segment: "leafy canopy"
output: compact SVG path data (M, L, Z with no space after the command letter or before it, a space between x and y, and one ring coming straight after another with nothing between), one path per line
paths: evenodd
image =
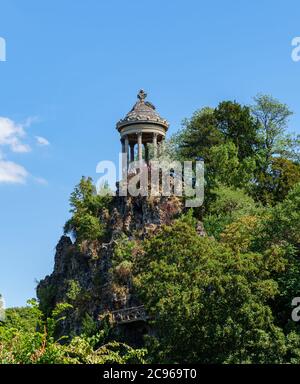
M175 222L172 226L164 227L160 233L145 243L145 253L139 264L135 284L149 312L153 317L153 323L158 332L156 337L149 340L150 353L155 361L170 362L235 363L276 363L284 361L289 347L284 333L275 323L271 308L268 303L278 294L278 284L271 278L271 274L282 270L283 266L282 254L273 252L260 253L248 251L244 235L238 253L236 247L228 247L226 243L222 244L210 238L199 237L191 221L184 219ZM249 230L254 226L249 220Z
M103 225L100 221L100 214L104 208L108 207L111 201L111 197L108 190L106 194L97 194L95 186L94 186L91 178L82 177L81 181L75 188L70 197L70 201L72 217L66 223L64 227L64 233L71 233L76 239L79 244L84 240L95 240L99 239L105 235L105 229Z

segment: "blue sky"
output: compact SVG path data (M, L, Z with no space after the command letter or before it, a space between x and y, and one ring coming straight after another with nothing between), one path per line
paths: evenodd
M287 103L294 112L290 125L290 130L299 132L300 114L299 94L300 82L300 62L291 61L292 38L300 35L298 1L277 2L264 0L243 1L223 0L202 1L196 0L107 1L89 0L0 0L0 37L5 38L7 46L7 62L0 62L0 289L8 306L24 305L27 299L34 296L36 281L52 272L55 246L62 232L62 228L69 215L68 197L74 186L83 174L96 178L95 167L99 160L116 160L120 145L115 123L132 107L139 89L144 88L162 116L170 121L172 134L180 127L182 119L189 116L198 108L206 105L215 106L223 99L235 99L242 103L251 103L251 98L259 92L268 93ZM6 176L11 182L2 181Z

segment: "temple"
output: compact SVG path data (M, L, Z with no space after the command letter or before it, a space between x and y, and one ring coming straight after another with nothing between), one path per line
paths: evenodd
M122 146L122 153L126 155L127 164L135 160L144 161L149 162L149 149L148 144L153 144L154 157L156 157L157 153L158 144L162 142L164 139L169 126L169 123L157 113L153 104L145 100L148 95L142 90L140 90L137 96L138 100L133 107L130 112L128 112L126 116L118 122L116 127L120 133ZM136 151L136 144L137 146L137 154Z

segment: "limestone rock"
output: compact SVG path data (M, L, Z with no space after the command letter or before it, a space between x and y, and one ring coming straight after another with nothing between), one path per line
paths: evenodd
M61 333L81 333L82 321L86 313L96 320L104 313L124 308L128 308L141 305L141 304L132 292L131 282L130 278L124 280L121 285L117 285L112 281L110 271L114 254L115 247L120 238L126 238L130 240L141 240L154 234L162 224L170 224L174 218L178 217L183 211L183 201L174 196L168 197L125 197L115 196L110 212L105 210L99 219L106 225L109 235L108 242L95 241L91 242L85 241L79 246L73 243L68 236L62 236L56 247L55 262L53 273L40 282L37 287L37 295L41 303L41 307L50 311L58 302L71 302L74 308L62 326ZM71 298L70 290L73 284L77 290L77 296ZM199 223L197 229L199 235L204 235L203 226ZM132 327L133 336L137 329ZM128 273L123 266L122 273ZM128 328L126 332L128 337Z

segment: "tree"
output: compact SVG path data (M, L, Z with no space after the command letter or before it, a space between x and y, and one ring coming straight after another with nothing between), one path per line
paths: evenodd
M203 159L205 163L206 197L205 204L212 199L211 190L217 187L220 183L229 186L246 189L258 200L265 204L274 203L289 190L290 186L294 184L293 179L297 180L296 167L300 160L300 136L296 137L286 132L289 117L292 113L287 106L271 96L265 95L259 95L254 98L256 104L251 107L242 105L235 101L222 101L215 109L206 107L194 113L191 119L186 119L181 132L174 136L178 158L192 160ZM285 159L280 163L275 160L276 156ZM287 177L289 178L286 188L282 185ZM293 165L287 161L293 161Z
M7 328L13 328L28 332L34 332L36 329L39 318L37 317L35 312L34 311L33 312L31 307L28 306L24 307L15 307L6 309L6 322L5 324Z
M5 315L4 300L1 294L0 295L0 322L4 321L5 319Z
M250 108L231 101L224 101L218 105L216 109L206 107L194 113L191 119L184 120L184 128L176 137L178 158L192 160L203 159L205 166L205 173L206 189L204 206L202 212L212 199L213 200L212 190L216 188L221 184L241 188L247 188L254 177L254 172L256 167L255 152L259 143L258 136L259 125L250 112Z
M253 178L255 167L255 160L251 158L247 158L240 160L238 156L238 152L237 148L233 142L229 142L221 145L211 147L207 156L208 160L205 164L206 174L206 178L208 185L213 187L223 184L223 185L246 188L249 186L249 183Z
M230 224L235 221L244 216L255 215L260 212L260 208L250 196L242 189L234 189L234 188L221 185L213 191L215 198L210 204L203 219L204 226L209 235L213 235L215 238L219 239L220 234L228 224Z
M86 329L90 333L77 336L70 340L67 336L59 339L55 339L55 330L57 326L61 321L65 321L72 306L68 304L62 303L58 304L47 319L43 321L43 313L38 309L38 305L34 300L30 300L30 307L27 308L31 318L37 319L38 325L35 330L22 327L24 324L20 318L19 323L16 317L13 324L8 323L0 326L0 364L103 364L107 363L114 364L139 363L145 363L146 349L135 349L125 344L114 341L106 342L107 332L104 326L103 329L94 329L89 325Z
M287 144L285 130L287 127L288 119L292 114L287 105L268 95L259 95L254 98L255 104L252 108L252 113L257 119L260 125L260 137L262 148L262 152L264 160L264 170L266 171L274 154L280 154L285 149Z
M284 200L288 193L294 186L296 184L300 181L300 165L290 160L283 158L277 157L272 159L271 170L271 174L272 186L271 190L273 197L273 202L278 202Z
M284 273L273 273L273 279L278 283L280 294L276 300L272 305L278 323L286 332L293 330L300 336L299 325L291 320L291 308L292 299L299 296L300 288L300 282L299 278L300 270L300 255L299 251L300 237L300 183L297 183L287 195L284 200L273 207L266 210L266 214L263 218L260 232L257 234L254 245L257 250L264 251L270 251L276 247L281 249L284 257Z
M179 150L183 157L192 158L202 157L206 162L207 158L207 152L211 147L220 145L226 142L230 142L234 143L237 149L239 159L241 160L254 155L256 149L259 143L258 133L259 127L259 123L254 119L248 106L243 106L236 102L229 101L225 101L220 103L216 109L205 107L194 113L191 119L184 120L183 129L178 136Z
M262 242L287 242L293 246L298 247L300 243L300 183L297 183L282 202L276 205L274 208L270 209L269 214L265 221L265 237Z
M194 113L191 119L185 119L183 123L183 130L175 137L178 144L179 157L186 159L192 159L203 158L206 162L207 158L207 151L213 146L221 144L224 141L221 133L217 127L217 122L212 108L205 107Z
M296 183L300 182L300 165L290 160L286 159L282 157L275 157L271 159L270 166L266 173L262 172L257 173L257 183L258 184L254 185L253 191L256 199L264 203L265 205L268 204L274 205L279 202L284 200L288 193Z
M157 332L157 337L149 339L149 345L154 361L180 363L188 362L215 363L276 363L284 361L287 349L285 334L276 326L269 302L278 294L277 283L270 278L270 272L282 267L280 255L255 253L250 251L237 253L225 244L223 245L210 238L198 236L190 219L177 220L172 226L162 228L160 233L145 243L143 258L139 258L135 280L135 285L149 313L153 318L153 324Z
M108 207L111 201L111 197L108 193L107 195L97 194L96 189L92 182L91 178L82 177L81 181L75 188L70 197L70 201L72 217L66 223L64 227L64 233L71 233L76 239L79 244L84 240L96 240L101 238L105 233L103 224L100 223L100 215L104 207Z
M254 155L259 143L258 133L259 127L258 122L254 119L248 106L243 106L235 101L222 101L215 110L214 114L217 123L217 127L224 137L226 141L232 141L235 145L238 151L238 156L241 160Z

